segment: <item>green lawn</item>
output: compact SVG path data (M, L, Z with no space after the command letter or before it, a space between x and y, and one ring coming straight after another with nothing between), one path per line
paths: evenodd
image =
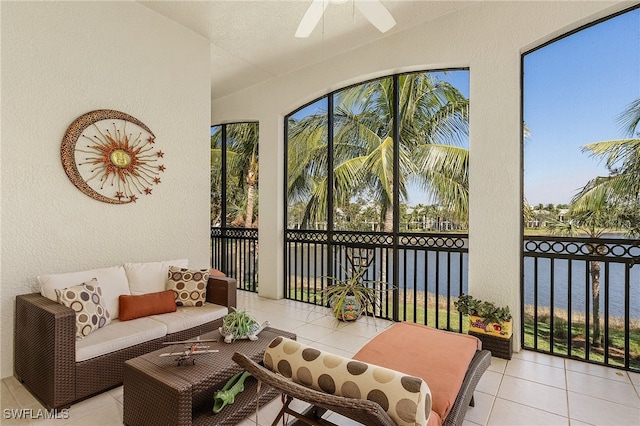
M551 352L551 342L553 342L553 353L569 357L569 334L567 328L567 321L559 317L554 319L555 332L551 331L549 317L538 318L537 327L537 350ZM625 331L623 327L617 326L609 326L609 364L615 366L624 366ZM570 356L581 359L587 360L586 347L586 331L584 322L572 322L571 333ZM632 327L629 334L629 348L630 358L629 362L631 369L640 370L640 327ZM524 322L524 348L535 348L535 331L533 318L529 315L525 315ZM590 347L588 356L590 361L605 363L604 347ZM592 338L592 330L587 337Z
M424 300L419 298L417 306L412 303L399 304L399 320L418 323L436 327L436 312L438 316L437 328L459 331L460 318L456 310L451 306L448 320L446 306L441 303L437 309L434 298L429 299L425 308ZM567 321L560 316L555 319L555 334L550 331L550 321L548 316L539 316L537 330L537 350L551 352L551 343L553 339L553 353L569 357ZM623 326L615 325L609 327L609 358L608 363L613 366L624 366L625 331ZM585 345L585 326L584 321L574 320L571 329L571 357L586 360ZM635 370L640 370L640 324L633 324L630 331L629 337L630 369ZM534 349L535 345L533 316L525 313L524 322L524 347ZM589 353L589 360L600 363L604 363L604 348L595 348L591 347ZM309 301L309 293L298 288L297 300ZM462 331L465 334L468 330L468 321L463 316ZM290 297L294 299L294 291L290 290ZM382 317L388 315L384 308ZM406 299L413 300L413 296ZM389 311L388 316L393 317Z

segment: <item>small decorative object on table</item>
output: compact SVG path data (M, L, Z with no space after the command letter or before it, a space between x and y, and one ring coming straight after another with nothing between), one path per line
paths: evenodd
M213 413L216 414L220 412L226 405L234 403L237 394L244 391L244 382L247 377L251 376L251 374L245 371L233 375L225 385L222 390L218 391L214 394L214 400Z
M202 345L202 343L212 342L216 342L216 340L209 339L205 340L201 340L199 337L194 340L169 342L164 342L164 345L185 345L185 349L181 351L165 353L160 354L161 357L172 356L177 356L176 361L178 366L184 365L187 361L191 361L191 365L195 365L195 356L207 353L211 353L220 352L217 350L210 350L208 345Z
M483 348L491 351L493 356L507 359L511 359L512 351L512 318L508 306L504 307L498 307L492 302L483 301L473 298L473 296L462 294L454 304L458 311L463 314L469 316L469 334L479 338L483 344Z
M234 310L223 318L223 325L219 329L220 334L224 336L225 343L230 343L239 339L248 339L254 341L258 339L257 335L265 328L270 326L270 322L266 321L261 324L251 315L244 310L232 308Z

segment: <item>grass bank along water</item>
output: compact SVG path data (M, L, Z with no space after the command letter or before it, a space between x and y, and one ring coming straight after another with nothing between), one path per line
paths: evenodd
M553 353L569 357L569 347L571 347L571 358L587 359L585 351L586 341L591 335L594 319L590 317L589 326L586 325L586 315L582 312L572 311L570 333L568 327L568 310L555 307L553 331L551 327L551 309L547 306L537 306L537 327L535 322L534 305L526 303L523 316L524 330L524 347L533 348L535 339L539 350L551 352L553 343ZM436 297L435 293L399 288L398 292L399 296L398 313L398 320L420 323L443 329L467 333L469 323L466 317L459 314L453 304L458 295L448 301L445 295ZM625 346L625 322L622 316L611 315L607 318L609 335L608 350L608 364L615 366L624 366ZM629 325L629 363L632 370L640 371L640 319L632 318ZM292 280L289 297L298 300L311 301L308 290L314 285L299 277L294 288ZM604 364L604 344L600 347L590 347L589 360ZM383 316L393 317L392 306L383 303ZM605 318L601 316L601 328L605 329ZM537 328L538 335L534 336Z

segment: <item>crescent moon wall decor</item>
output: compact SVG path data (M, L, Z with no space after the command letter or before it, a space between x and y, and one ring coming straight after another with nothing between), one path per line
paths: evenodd
M143 123L134 117L119 111L106 109L92 111L82 115L72 122L64 135L61 146L61 158L63 167L71 182L85 194L97 200L112 204L125 204L137 201L139 195L152 195L153 186L162 182L159 176L166 168L163 164L159 164L164 155L163 151L155 149L155 134Z

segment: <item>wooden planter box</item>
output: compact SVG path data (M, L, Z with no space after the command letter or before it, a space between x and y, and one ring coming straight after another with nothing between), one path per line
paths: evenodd
M469 330L469 334L480 339L482 343L482 348L490 351L492 355L499 358L510 360L512 356L512 350L513 336L511 335L508 339L503 337L498 337L485 333L477 333Z
M470 319L469 334L480 339L484 349L490 350L493 356L510 360L512 356L512 345L513 341L512 328L512 321L505 322L499 325L495 324L486 324L483 319L475 315L470 315Z

